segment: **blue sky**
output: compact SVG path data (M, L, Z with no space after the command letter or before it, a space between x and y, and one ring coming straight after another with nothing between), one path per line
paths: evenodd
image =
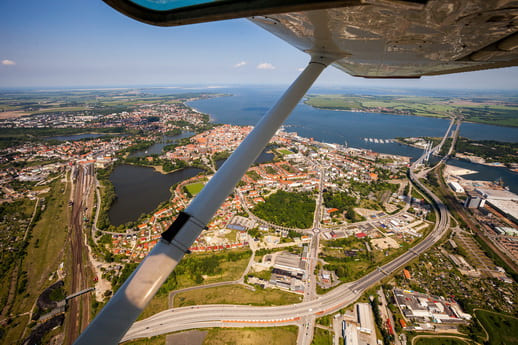
M0 87L67 87L163 85L289 84L299 73L298 69L304 67L308 60L306 55L245 19L167 28L151 26L137 22L120 14L99 0L26 0L0 0ZM328 68L315 84L321 86L332 85L367 87L469 88L484 89L518 89L518 67L503 69L424 78L420 80L369 80L351 77L333 68Z

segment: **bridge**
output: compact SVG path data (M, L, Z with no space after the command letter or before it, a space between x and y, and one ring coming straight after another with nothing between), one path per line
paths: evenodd
M65 301L68 302L69 300L84 294L94 290L96 289L94 287L90 287L90 288L85 289L78 292L77 292L65 297Z

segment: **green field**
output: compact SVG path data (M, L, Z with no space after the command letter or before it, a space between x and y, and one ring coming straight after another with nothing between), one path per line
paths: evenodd
M197 182L195 183L189 184L185 186L185 187L190 195L193 196L197 195L202 189L204 187L204 183L202 182Z
M332 345L333 343L333 337L332 333L326 330L319 328L315 328L315 331L313 340L311 344L312 345Z
M218 328L210 329L208 334L203 343L203 345L281 345L295 345L296 343L298 327L294 326L284 326L286 327L264 328L241 328L237 329L227 328Z
M515 97L485 98L447 97L405 96L370 96L334 95L308 95L304 103L317 108L350 111L373 112L393 114L435 117L445 118L460 115L467 121L488 124L518 127L518 119L515 115L518 110L518 102Z
M169 291L195 286L225 281L233 281L240 278L248 264L251 255L250 251L243 249L226 251L216 253L192 254L184 258L162 286L147 306L139 317L139 320L146 318L158 312L168 308Z
M164 335L159 335L161 336L156 336L149 338L138 339L136 340L124 342L121 344L126 345L162 345L166 344L166 336Z
M18 284L18 290L13 305L12 314L15 315L29 312L38 297L45 288L56 282L57 278L54 273L65 256L68 217L69 212L67 208L68 198L65 184L58 180L52 182L50 192L44 195L46 207L32 230L26 256L20 268L20 274ZM16 343L28 321L28 317L24 316L16 319L8 328L5 339L9 343ZM49 280L51 276L55 278Z
M457 338L439 337L434 336L433 338L419 338L415 341L414 345L466 345L471 343L467 342L461 340Z
M476 310L475 315L489 335L489 345L518 345L518 318L498 313L482 310Z
M239 285L222 286L188 291L179 293L175 296L174 305L176 307L207 304L248 304L260 306L282 305L289 304L298 303L302 301L301 296L296 294L274 289L258 289L254 291Z
M276 151L283 155L287 155L292 154L294 153L286 149L279 149Z

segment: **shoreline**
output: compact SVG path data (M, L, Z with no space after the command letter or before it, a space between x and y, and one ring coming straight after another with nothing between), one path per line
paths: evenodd
M473 164L477 164L489 167L496 168L503 168L509 171L514 173L518 172L518 170L507 166L503 163L497 162L481 162L473 161L463 157L459 157L455 155L455 156L449 158L451 159L455 159L461 161L468 162ZM394 142L412 147L414 148L423 150L423 148L419 146L408 143L394 138ZM480 158L482 157L475 156L473 157Z
M87 132L82 132L70 134L56 135L47 137L43 137L43 139L48 140L66 141L65 139L59 140L61 139L54 139L52 138L61 137L79 136L82 135L98 135L103 136L118 135L122 135L126 133L121 133L111 132L107 133L99 132L93 132L89 131ZM82 140L80 139L73 139L76 140ZM83 139L87 139L89 138L85 138Z
M192 166L188 166L181 168L180 168L167 172L164 171L162 166L158 165L150 166L152 165L143 165L130 163L126 162L122 162L121 166L122 165L126 165L138 167L148 168L152 169L157 172L162 174L165 175L179 171L183 170L187 168L197 168Z
M430 118L448 120L452 118L448 116L440 117L442 116L434 116L411 114L404 114L388 112L378 111L375 112L362 110L350 109L332 108L316 106L308 103L305 101L302 103L311 107L317 109L333 111L338 111L360 113L382 114L387 115L410 116ZM501 127L510 128L518 128L518 125L515 126L511 125L496 124L483 122L477 122L463 119L462 122L465 123L471 123L475 124Z

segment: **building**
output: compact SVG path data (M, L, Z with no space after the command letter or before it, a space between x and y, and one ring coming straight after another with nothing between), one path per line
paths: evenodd
M355 306L357 306L357 312L358 322L360 325L360 332L371 334L375 332L375 328L373 315L370 304L366 303L359 303Z
M481 194L488 204L497 211L514 221L518 221L518 195L507 190L493 189L483 188L479 188L475 190Z
M509 191L505 190L496 189L482 188L477 188L476 191L481 194L483 198L487 199L496 200L505 200L509 201L514 200L518 200L518 195Z
M276 287L300 293L304 293L304 285L303 280L307 278L306 269L306 263L299 255L287 253L280 253L275 257L271 277L269 283Z
M458 182L454 181L447 182L455 193L464 193L464 189Z
M411 320L415 322L421 322L426 323L430 322L437 323L465 323L465 320L471 320L471 315L464 313L456 302L450 299L448 300L442 297L428 295L409 290L395 289L393 291L396 302L402 313L407 320Z
M514 236L518 236L518 229L517 229L510 227L495 227L495 231L499 234L501 235Z
M484 199L479 195L472 193L473 194L468 194L468 195L464 203L464 207L469 208L476 208L483 207L485 204L485 199Z

